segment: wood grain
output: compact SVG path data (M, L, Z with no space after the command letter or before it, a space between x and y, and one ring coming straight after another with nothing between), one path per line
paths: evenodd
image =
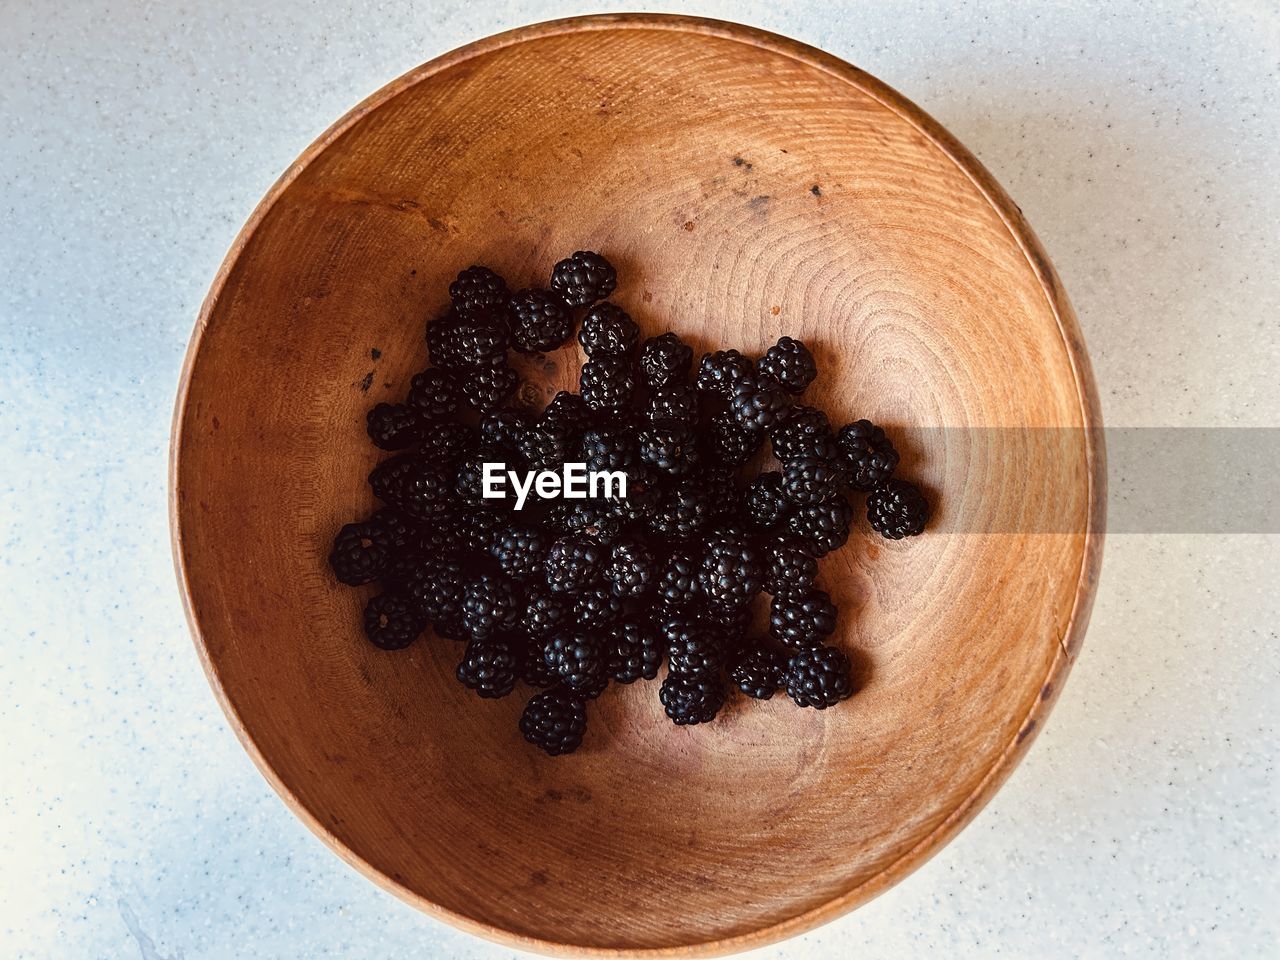
M1079 329L1050 263L1016 207L969 154L916 107L865 73L811 48L746 27L675 16L598 16L529 27L469 45L413 71L364 102L310 147L268 194L230 251L199 317L177 402L172 463L174 553L198 650L233 726L269 780L298 814L348 862L413 904L482 935L546 953L726 953L795 934L868 900L935 853L994 793L1041 727L1082 639L1100 563L1105 478L1098 406ZM395 656L369 648L355 628L362 595L333 582L323 560L336 526L372 507L363 478L377 457L361 430L365 409L400 395L423 360L422 327L458 268L484 261L518 284L541 283L555 258L583 246L605 251L623 275L619 299L649 333L674 328L698 347L760 350L784 332L813 344L823 373L810 395L837 420L869 415L905 441L913 474L941 496L930 536L891 544L859 531L822 572L842 611L840 643L855 657L862 691L841 708L818 714L779 701L733 705L709 728L677 729L663 719L652 684L612 692L593 709L585 748L552 762L515 735L521 698L482 704L451 678L459 648L432 637ZM564 350L524 370L543 397L574 382L579 358ZM1067 447L1042 448L1043 431L1007 429L970 441L969 427L1067 427Z

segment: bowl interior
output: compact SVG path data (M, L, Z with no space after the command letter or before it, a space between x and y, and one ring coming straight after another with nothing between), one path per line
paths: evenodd
M237 726L276 785L351 860L411 900L486 933L542 944L625 949L670 948L784 933L870 895L931 852L994 789L1062 662L1086 562L1090 466L1085 435L1072 429L1051 457L1045 431L965 429L1085 426L1077 357L1025 243L971 173L875 82L819 56L746 31L600 19L583 26L538 28L447 56L376 98L306 158L234 250L194 348L176 442L175 505L177 547L202 652ZM401 395L424 359L422 328L457 269L486 262L520 285L542 285L554 259L580 247L605 251L623 276L618 298L649 334L673 328L700 349L760 350L784 333L813 344L822 373L809 398L839 422L867 415L902 439L907 471L935 494L938 515L928 536L889 544L859 526L848 546L823 562L821 580L842 609L837 642L854 656L861 692L838 710L798 711L787 700L733 703L712 726L679 729L664 720L653 683L618 689L593 705L584 749L552 761L523 743L515 728L524 697L481 703L451 678L461 649L431 635L398 655L371 649L356 625L366 593L336 585L323 559L337 526L373 508L364 478L378 457L362 430L367 407ZM576 381L577 351L568 349L526 364L525 395L544 399Z

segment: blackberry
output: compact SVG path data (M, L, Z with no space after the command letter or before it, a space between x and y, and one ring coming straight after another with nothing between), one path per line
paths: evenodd
M428 322L425 332L429 360L433 367L451 369L459 365L461 346L458 329L461 318L452 310L442 316Z
M509 295L508 287L503 278L487 267L474 265L460 272L449 287L449 294L455 310L462 314L505 308Z
M458 518L457 531L458 544L461 549L474 554L488 552L503 522L502 517L493 511L470 510Z
M567 593L577 592L585 588L595 578L603 558L602 548L581 537L564 537L553 543L547 555L544 565L547 584L552 591Z
M763 531L772 530L785 519L789 504L782 490L782 475L776 471L768 471L760 474L749 483L744 494L742 507L745 517L757 529Z
M702 620L720 639L721 645L726 655L740 648L750 623L751 615L750 607L741 605L733 605L712 602L708 603L702 614Z
M576 441L592 423L593 415L582 396L566 391L558 391L543 411L536 421L537 426L550 432Z
M725 687L722 678L716 674L684 674L672 671L668 673L661 686L659 698L664 707L666 715L677 725L689 725L712 722L725 701Z
M511 693L522 670L520 651L506 638L482 636L475 636L467 644L463 658L456 671L457 680L483 698L492 699L504 697Z
M603 571L603 575L616 597L631 598L640 596L647 592L654 577L654 565L651 553L642 545L632 540L613 545Z
M741 496L736 483L734 470L721 464L704 464L688 476L684 482L693 485L698 485L703 489L711 504L711 519L718 519L717 528L729 522L729 517L736 509ZM748 529L742 524L739 533L745 535Z
M729 402L729 411L735 421L743 428L749 430L765 430L781 421L788 408L789 400L782 390L768 381L751 378L737 381L733 385Z
M698 390L728 399L735 383L755 380L755 368L751 360L735 350L727 350L702 355L695 383Z
M642 426L638 432L638 453L640 461L665 474L676 476L687 473L697 460L697 452L693 430L688 424L677 420L664 420Z
M659 497L652 514L648 517L649 529L654 535L679 540L686 540L705 527L716 513L716 506L708 491L687 479L678 484L675 489Z
M556 528L566 534L577 536L586 541L606 547L612 544L622 533L622 521L607 504L599 501L587 501L570 506L565 503L559 506L555 514Z
M588 360L583 366L580 375L580 393L588 408L594 411L617 413L630 402L635 386L634 376L630 363L622 357L603 355Z
M700 600L699 571L699 564L686 554L676 553L671 556L660 569L656 582L656 595L660 608L670 612L688 610Z
M823 646L812 650L802 650L790 658L786 665L783 678L788 696L800 707L811 707L821 710L834 705L851 696L853 689L850 660L843 652L831 646Z
M451 483L446 473L419 456L402 453L380 463L369 475L369 482L375 496L407 516L420 521L427 521L449 512L451 505Z
M543 646L543 655L551 671L561 683L572 690L587 693L597 689L600 679L607 681L606 663L602 645L594 637L573 633L560 633L551 637Z
M754 699L769 700L782 684L784 660L776 651L757 642L745 645L731 661L728 671L729 680L745 694Z
M475 367L462 374L459 390L466 403L473 408L482 412L487 412L499 406L514 393L519 382L519 374L503 362L489 365Z
M711 541L700 565L699 580L702 592L711 602L733 606L745 606L761 591L764 572L760 556L745 539L727 537Z
M514 628L522 608L521 599L515 587L510 581L485 573L464 587L461 602L461 610L463 625L473 637L489 636L496 631Z
M529 427L525 417L517 411L500 409L488 412L482 418L479 425L480 438L483 445L491 449L507 454L516 454L520 452L522 438Z
M849 467L851 486L860 491L871 491L888 479L899 462L899 455L881 428L867 420L863 419L847 425L840 430L836 438L836 446Z
M622 470L632 465L636 458L636 439L634 433L626 427L614 425L588 429L582 436L579 450L581 458L589 472L615 471Z
M426 617L432 621L448 620L461 615L461 605L464 582L462 569L457 561L446 558L410 558L397 567L399 587L406 597L413 601Z
M623 523L635 523L646 524L655 511L662 492L658 473L647 466L634 465L626 469L626 496L608 498L607 502L613 513Z
M736 423L728 411L720 411L711 418L705 432L705 446L710 457L715 461L729 467L738 468L747 462L761 446L761 437L758 432L746 430Z
M375 446L388 451L402 450L416 443L421 434L422 418L416 408L403 404L379 403L369 410L366 418L368 434Z
M837 611L826 591L814 589L794 596L774 596L770 608L770 634L783 645L794 650L818 647L835 630Z
M451 525L447 522L422 526L389 508L384 508L377 511L370 517L370 521L381 526L387 535L392 555L399 556L417 550L443 550L451 539Z
M533 470L558 470L570 456L573 442L571 438L539 423L535 424L521 434L518 442L521 455Z
M517 351L524 353L544 353L560 348L571 338L573 331L573 320L568 306L558 294L536 289L524 289L510 297L509 307L512 318L512 344Z
M415 409L428 421L444 420L454 415L459 408L458 384L452 371L438 368L430 368L417 373L412 377L406 403Z
M425 429L418 451L418 459L425 463L447 468L455 464L468 448L473 440L473 432L469 427L457 422L430 423Z
M685 383L674 383L654 388L646 401L645 415L650 421L674 420L689 423L696 422L698 413L698 394L694 388Z
M340 530L335 538L328 560L336 578L343 584L358 586L379 578L391 563L394 540L391 531L386 524L375 519L346 524Z
M651 628L634 621L627 621L610 627L605 639L607 671L611 679L620 683L629 684L639 679L651 680L655 678L663 660L663 646L660 638Z
M540 532L522 527L511 527L498 532L490 546L490 552L504 575L515 580L527 580L541 575L545 552L545 540Z
M597 631L615 622L622 615L622 603L607 586L588 587L574 596L573 617L579 629L586 631Z
M923 495L915 485L903 480L889 480L867 496L867 515L870 525L885 538L895 540L920 534L928 522L930 513L928 504Z
M817 561L796 537L779 536L765 546L765 562L764 590L774 596L796 597L805 593L811 589L818 570Z
M552 756L573 753L581 744L586 728L586 710L582 699L563 689L555 689L534 695L528 702L520 718L519 727L524 739Z
M536 640L546 637L568 625L572 617L572 609L570 601L564 597L540 588L532 592L527 600L520 625Z
M821 557L843 545L848 539L853 514L852 509L846 499L841 497L825 503L798 507L788 516L787 525L789 532L803 540L816 557Z
M657 625L660 637L665 642L671 671L689 674L717 672L723 664L725 644L720 631L713 629L702 619L691 619L684 615L663 618Z
M551 280L551 287L562 295L571 307L584 307L610 296L616 287L617 277L615 269L609 261L600 254L589 251L577 251L569 257L556 263L553 269Z
M426 627L426 619L416 605L406 598L390 594L380 594L371 598L366 605L363 616L364 630L369 640L382 650L396 650L405 648L416 639Z
M794 395L802 394L816 377L817 370L815 361L807 347L801 342L788 337L781 337L756 364L759 373L770 378L779 384L787 392Z
M628 355L634 350L639 340L639 329L634 320L623 309L609 302L596 304L583 318L578 334L578 342L588 357Z
M428 352L433 366L460 369L503 362L510 337L504 318L488 312L478 311L465 316L454 314L437 321L428 328Z
M792 503L804 505L824 503L839 497L847 479L847 473L838 463L815 457L805 456L783 463L781 486L782 491Z
M832 459L837 455L837 448L831 434L830 422L825 414L811 407L797 406L792 408L787 417L768 430L774 457L782 462L808 456Z
M653 387L663 386L686 379L692 362L693 351L675 333L670 332L646 339L641 348L640 364L646 381Z
M557 685L557 678L544 658L542 644L529 637L527 642L523 647L520 653L520 679L530 686L539 689L546 689Z
M455 499L463 505L474 508L497 508L503 501L483 497L483 465L489 458L488 453L478 452L464 457L458 466L454 478L453 491Z
M455 611L444 617L433 622L432 626L434 631L440 638L458 642L465 642L470 640L470 636L462 625L461 613Z

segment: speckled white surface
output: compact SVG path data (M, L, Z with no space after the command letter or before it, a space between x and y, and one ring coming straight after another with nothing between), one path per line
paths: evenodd
M513 955L423 917L361 879L311 836L264 783L224 723L191 649L172 576L166 521L166 441L179 366L198 304L236 230L272 181L317 133L367 93L423 60L463 42L520 23L622 4L568 2L146 3L0 0L0 824L0 955L25 957L260 958ZM875 73L923 105L973 149L1017 199L1049 249L1079 310L1111 425L1280 425L1280 206L1275 177L1280 165L1280 13L1274 3L976 3L719 1L645 6L740 19L814 43ZM1084 652L1046 730L1007 786L961 837L906 882L855 914L755 957L1262 956L1280 941L1276 742L1280 538L1124 535L1109 540L1101 590Z

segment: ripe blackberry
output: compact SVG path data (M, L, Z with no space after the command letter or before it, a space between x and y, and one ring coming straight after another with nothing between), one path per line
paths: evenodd
M378 579L389 566L395 542L391 531L386 524L375 519L346 524L340 530L335 538L328 560L336 578L342 583L353 586L358 586Z
M502 516L495 512L483 510L468 510L457 519L457 540L460 549L472 554L482 554L488 552L503 522Z
M462 374L459 390L466 403L473 408L482 412L487 412L499 406L514 393L519 383L519 375L515 370L504 363L496 363L489 365L473 367Z
M668 673L661 686L659 698L664 707L666 715L677 725L689 725L712 722L725 701L725 685L719 674L684 674L673 671Z
M402 450L416 443L420 436L423 423L422 417L415 408L404 404L379 403L369 410L366 418L368 434L375 446L388 451Z
M600 254L589 251L577 251L569 257L556 263L553 269L551 280L551 287L562 295L571 307L584 307L610 296L616 287L617 278L615 269L609 261Z
M651 421L674 420L689 423L696 422L698 413L698 392L686 383L674 383L665 386L653 388L645 404L645 417Z
M754 699L769 700L782 684L784 661L778 652L757 642L747 644L732 658L728 671L729 680L745 694Z
M734 469L718 463L703 463L684 479L687 484L700 486L705 492L711 505L710 519L717 522L713 525L717 529L724 528L724 532L729 532L729 528L724 524L729 524L741 498L741 493L738 488ZM746 525L738 520L735 527L738 533L745 536L748 531Z
M521 435L518 442L520 453L532 470L558 470L570 457L573 447L573 439L536 422Z
M626 468L626 497L608 497L607 502L614 516L624 523L634 523L647 525L650 518L656 510L659 499L662 493L659 474L648 466L636 464Z
M786 665L783 678L788 696L800 707L811 707L821 710L834 705L849 697L853 691L850 661L844 653L832 646L823 646L809 650L802 650L790 658Z
M642 346L640 364L645 378L650 386L657 387L684 380L688 375L693 356L692 349L687 345L672 331L645 340Z
M899 456L882 429L867 420L863 419L847 425L840 430L835 442L850 471L850 485L859 491L871 491L888 479L899 462Z
M452 369L459 365L459 358L461 347L458 330L461 317L452 309L447 313L428 322L426 326L425 335L430 363L436 368Z
M903 480L890 480L867 495L867 515L870 525L885 538L895 540L919 534L927 524L930 513L928 503L915 485Z
M363 613L363 624L366 635L373 644L383 650L397 650L406 647L416 639L426 627L426 619L415 603L405 598L391 594L379 594L369 600Z
M519 721L519 728L525 740L552 756L572 753L580 746L586 729L586 710L582 699L563 689L553 689L533 696L528 702Z
M453 369L462 369L502 362L510 339L510 334L504 318L486 311L476 311L465 316L453 314L435 322L428 329L428 353L433 365Z
M619 683L629 684L639 679L651 680L655 678L664 658L662 640L652 628L635 621L627 621L610 627L605 639L607 668L610 678Z
M751 378L737 381L733 385L729 402L729 410L734 420L742 427L749 430L766 430L781 421L788 408L789 400L785 392L767 380Z
M557 685L557 679L543 656L542 642L531 637L522 646L518 654L520 662L520 679L529 686L539 689L546 689Z
M592 586L574 595L573 617L579 629L586 631L597 631L616 621L622 615L622 603L607 586Z
M599 412L617 413L628 404L633 394L635 386L634 374L630 362L621 356L601 355L588 360L582 367L579 380L581 397L589 409Z
M369 482L375 496L407 516L420 521L427 521L449 512L451 508L451 483L446 473L421 457L405 452L380 463L370 474Z
M521 441L528 426L526 418L517 411L500 409L488 412L480 419L479 430L481 443L487 448L507 454L520 454Z
M593 420L592 410L586 404L582 396L566 391L558 391L536 420L536 426L551 433L576 441L591 424Z
M464 579L461 565L454 559L438 557L413 557L397 565L396 578L399 588L408 599L412 600L427 618L432 621L449 620L456 617L460 619Z
M685 611L694 606L700 600L699 571L700 565L687 554L677 553L670 556L660 569L656 581L656 596L660 609L667 612Z
M796 597L808 592L812 587L818 571L817 561L798 538L787 536L779 536L765 545L765 567L764 590L774 596Z
M852 509L845 498L840 497L825 503L796 507L787 519L788 531L803 540L816 557L821 557L843 545L848 540L853 514Z
M761 557L745 538L726 537L710 541L700 567L699 580L702 591L709 601L730 606L745 606L761 591L764 573Z
M640 461L667 475L678 476L688 472L697 460L697 451L693 429L685 422L668 419L644 425L638 431L638 452Z
M399 557L411 552L431 550L437 552L443 551L451 540L451 524L447 522L421 525L388 507L377 511L370 517L370 521L380 525L387 534L392 556Z
M503 530L498 531L490 547L490 553L497 561L499 567L504 575L515 580L526 580L541 576L546 544L543 535L536 530L513 526Z
M706 436L707 440L707 447L712 458L719 462L732 467L740 467L761 447L762 436L759 432L745 429L739 425L727 411L721 411L711 419Z
M578 342L588 357L628 355L634 350L639 340L639 329L634 320L623 309L609 302L596 304L583 318L578 334Z
M544 658L552 672L560 682L572 690L588 694L596 689L601 679L607 680L606 664L603 646L595 637L576 633L558 633L547 640L543 647Z
M821 645L822 641L834 631L836 624L837 610L825 591L815 589L795 596L774 596L770 608L770 631L772 636L786 647L794 650L814 648Z
M567 626L572 618L572 602L564 596L550 592L542 588L537 588L528 597L520 623L535 640L542 639Z
M601 547L582 537L564 537L554 542L547 555L544 565L547 584L552 591L562 593L578 592L588 586L598 573L603 557L603 551Z
M614 471L623 470L634 463L637 455L635 434L625 426L610 425L595 427L584 432L580 442L579 452L588 472Z
M817 370L815 361L807 347L801 342L788 337L782 337L765 354L757 363L759 373L770 378L780 384L785 391L793 395L798 395L804 392L816 377Z
M728 399L735 383L755 380L755 367L751 360L735 350L726 350L702 355L695 383L698 390Z
M449 294L455 310L462 314L505 308L509 295L508 287L503 278L487 267L474 265L460 272L449 287Z
M659 537L686 540L705 527L716 514L716 505L707 490L686 478L672 490L660 496L648 521L650 531Z
M748 484L743 499L743 512L748 521L758 530L765 531L775 529L785 518L790 505L782 490L782 477L778 471L768 471L760 474Z
M483 574L477 579L467 583L463 590L461 604L463 626L474 637L488 636L497 631L509 629L515 626L522 607L521 597L511 581L488 574Z
M817 409L805 406L794 406L783 421L774 425L768 432L774 457L783 463L801 457L812 456L830 459L838 455L832 435L830 423L826 415Z
M464 456L458 465L454 478L453 491L455 499L458 503L471 508L498 509L504 501L485 498L483 494L483 465L489 458L489 454L481 451Z
M543 353L559 349L571 338L573 331L573 320L568 306L558 294L544 290L524 289L510 297L509 307L512 318L512 344L517 351L524 353Z
M725 647L724 638L721 631L712 628L707 622L683 614L664 618L657 623L659 636L665 642L671 671L690 674L714 672L719 670L724 663Z
M633 541L627 541L613 545L603 570L603 575L614 595L624 598L631 598L640 596L647 592L654 577L654 563L650 551L640 543Z
M430 423L424 430L417 457L424 463L430 464L446 469L455 464L468 449L474 437L472 429L460 423L452 422Z
M559 505L554 514L554 526L556 530L605 547L614 543L622 533L623 522L606 503L599 501L585 501L573 505L563 504Z
M847 473L839 463L815 457L806 456L784 462L781 473L781 490L791 502L802 505L809 505L827 502L839 497L847 479Z
M467 644L463 659L457 668L456 675L459 681L483 698L491 699L502 698L511 693L522 670L520 650L506 637L474 636Z
M721 643L726 655L738 649L744 641L746 632L750 624L751 611L749 606L709 602L702 613L702 621L720 637Z
M406 401L409 406L415 409L428 421L444 420L454 415L459 408L458 385L454 374L448 370L437 368L429 368L414 375L410 382L410 387Z

